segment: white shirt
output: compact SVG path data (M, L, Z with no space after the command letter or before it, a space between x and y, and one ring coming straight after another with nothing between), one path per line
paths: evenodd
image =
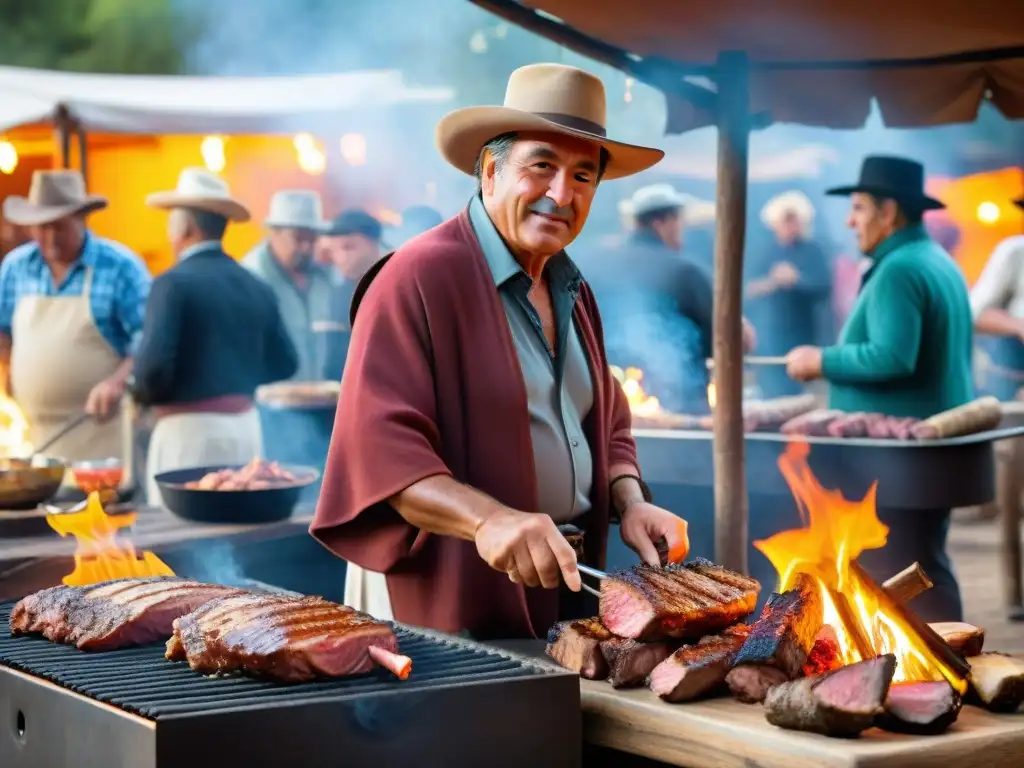
M1007 238L999 243L988 260L984 269L971 291L970 300L973 315L975 319L986 309L1003 309L1016 318L1024 318L1024 234Z

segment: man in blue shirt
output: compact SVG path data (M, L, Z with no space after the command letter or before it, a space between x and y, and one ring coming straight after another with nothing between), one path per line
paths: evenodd
M28 440L37 446L83 410L96 417L56 442L48 451L71 461L122 458L122 441L118 410L132 367L132 355L142 330L151 277L140 258L120 244L94 236L86 227L84 216L107 206L106 198L86 193L84 180L77 170L36 171L28 197L8 197L2 212L8 221L27 228L33 240L14 249L0 265L0 361L9 371L9 388L32 426Z

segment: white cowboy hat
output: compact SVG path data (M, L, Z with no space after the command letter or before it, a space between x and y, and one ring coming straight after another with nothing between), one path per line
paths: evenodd
M264 222L265 227L323 231L330 223L324 220L321 197L316 191L296 189L278 191L272 196L267 217Z
M683 209L697 199L678 192L669 184L654 184L637 189L629 200L626 208L633 216L638 217L650 212L677 209Z
M28 196L8 196L3 205L3 217L13 224L21 226L35 226L49 224L72 215L83 215L105 208L109 201L103 196L86 194L85 180L79 170L54 170L50 171L34 171Z
M796 190L792 190L780 194L770 199L761 210L761 220L768 228L774 228L786 215L793 214L805 227L809 227L813 222L815 217L815 209L809 198L801 192Z
M620 178L645 170L660 161L665 154L662 150L614 141L606 137L606 97L602 80L585 71L571 66L544 63L528 65L515 70L509 78L503 106L482 106L459 109L443 117L436 129L436 142L443 157L460 171L472 175L480 153L486 143L500 134L531 131L552 132L594 141L607 151L609 159L604 175L606 179Z
M175 190L156 192L146 198L146 204L152 207L161 209L190 208L205 211L223 216L231 221L245 222L250 220L251 215L247 207L231 195L227 183L218 176L204 168L190 167L181 170Z

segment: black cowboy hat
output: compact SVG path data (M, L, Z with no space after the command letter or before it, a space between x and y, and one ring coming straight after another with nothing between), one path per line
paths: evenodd
M924 168L920 163L904 158L892 156L868 156L863 159L859 179L856 184L825 190L827 195L847 196L858 192L893 199L902 204L925 211L946 208L943 203L925 194L924 183Z

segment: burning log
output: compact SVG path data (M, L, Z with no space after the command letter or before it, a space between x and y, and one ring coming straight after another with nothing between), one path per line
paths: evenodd
M959 622L941 622L928 624L932 630L938 634L954 651L964 658L980 655L984 646L985 630L970 624Z
M734 669L727 675L726 680L734 696L739 700L750 703L763 701L769 688L799 676L823 623L823 606L820 592L811 576L800 574L794 588L782 593L773 593L736 657Z
M962 708L962 696L945 681L925 681L892 684L884 705L885 710L878 718L877 725L884 730L896 733L923 735L934 735L944 732L956 721Z
M971 698L979 702L990 711L1002 713L1011 713L1016 711L1024 701L1024 660L1005 654L990 652L968 658L970 669L970 684Z
M767 722L782 728L811 732L834 737L854 737L874 725L876 718L884 712L883 707L896 667L896 657L888 654L839 669L823 676L804 678L782 684L769 691L765 702Z
M933 583L918 563L914 563L882 584L882 589L891 597L898 602L907 603L922 593L933 587Z
M850 636L857 652L862 660L869 659L876 655L871 642L845 595L838 591L830 588L828 593L844 627Z

